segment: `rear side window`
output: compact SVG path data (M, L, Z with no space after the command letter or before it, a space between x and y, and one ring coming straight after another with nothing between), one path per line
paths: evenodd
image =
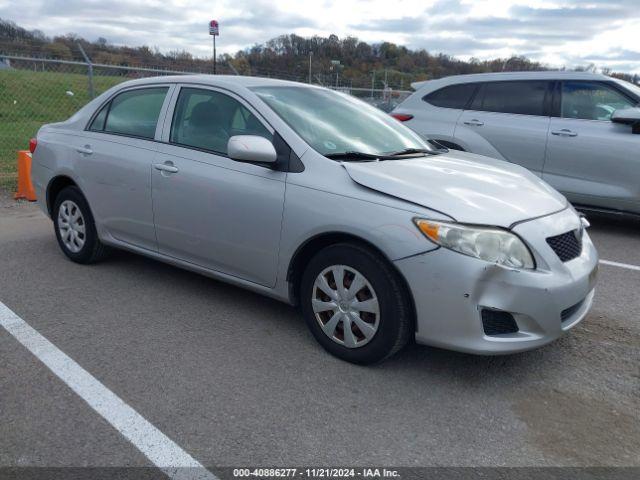
M89 128L91 130L150 139L154 138L159 115L167 92L169 87L156 87L152 88L131 90L121 93L114 98L96 115Z
M423 97L423 100L432 105L439 107L457 109L464 109L469 102L478 84L461 84L459 85L453 85L445 87L430 93Z
M504 113L541 116L545 116L545 103L547 96L549 82L545 81L510 81L508 82L490 82L483 84L475 98L472 105L471 110Z
M216 91L193 88L182 88L177 102L172 125L170 139L171 143L192 147L227 155L227 144L230 137L236 135L257 135L272 140L272 135L262 123L243 105L232 97Z

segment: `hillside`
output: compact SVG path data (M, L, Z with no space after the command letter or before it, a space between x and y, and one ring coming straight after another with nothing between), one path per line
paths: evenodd
M412 81L458 74L498 71L535 70L546 69L545 65L520 57L482 61L477 60L463 61L445 54L423 50L413 50L391 43L368 44L353 37L340 38L336 36L304 38L294 34L287 34L237 52L233 55L220 55L221 73L230 73L229 63L240 73L307 81L309 72L309 58L311 54L313 81L328 84L335 84L336 72L331 63L333 59L340 61L338 80L341 85L370 88L373 80L376 88L384 88L384 77L392 88L407 88ZM100 63L131 66L151 66L176 70L211 72L211 59L194 58L189 52L179 51L164 53L148 46L119 46L110 44L106 38L89 41L71 33L50 38L38 30L29 31L10 21L0 19L0 52L52 58L83 60L77 44L81 44L94 63ZM611 73L627 80L635 80L628 75Z

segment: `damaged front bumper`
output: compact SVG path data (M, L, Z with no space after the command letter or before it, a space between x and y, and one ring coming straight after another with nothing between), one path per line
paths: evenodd
M492 264L442 248L430 252L396 261L396 265L407 281L413 296L417 315L416 340L420 343L477 354L491 354L512 353L536 348L555 340L582 320L592 305L596 280L598 260L597 253L587 233L582 235L582 250L578 257L563 263L547 243L546 238L580 228L580 220L570 208L552 215L521 223L511 230L524 239L533 253L537 266L536 270L519 270Z

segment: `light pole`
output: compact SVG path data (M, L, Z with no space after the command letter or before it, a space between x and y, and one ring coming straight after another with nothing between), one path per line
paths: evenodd
M216 57L216 36L212 36L213 38L213 73L215 76L216 72L216 68L217 64Z
M331 60L332 69L333 68L334 68L336 72L336 78L335 87L337 88L339 84L339 70L341 66L341 64L339 60Z
M372 75L371 93L371 98L373 101L374 96L375 80L376 72L374 69Z
M308 83L311 84L312 74L312 57L313 53L311 50L309 53L309 68L308 79Z
M219 34L219 24L217 20L211 20L209 24L209 33L213 38L213 73L215 76L216 72L216 38Z

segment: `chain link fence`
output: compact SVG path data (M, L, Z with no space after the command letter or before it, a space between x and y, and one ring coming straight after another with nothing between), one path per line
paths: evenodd
M43 124L65 120L96 96L123 81L152 76L207 73L211 71L186 71L141 67L134 67L16 56L0 54L0 187L14 189L16 179L16 151L28 148L29 140ZM355 96L385 111L390 111L411 92L399 90L338 87L336 89ZM285 72L252 70L251 75L305 82L308 79L298 78ZM229 65L218 65L218 74L239 74ZM323 79L313 78L315 82L321 84Z
M380 89L354 88L350 88L342 87L335 90L343 91L360 99L386 112L390 112L413 92L410 91L402 90L395 90L390 88Z

